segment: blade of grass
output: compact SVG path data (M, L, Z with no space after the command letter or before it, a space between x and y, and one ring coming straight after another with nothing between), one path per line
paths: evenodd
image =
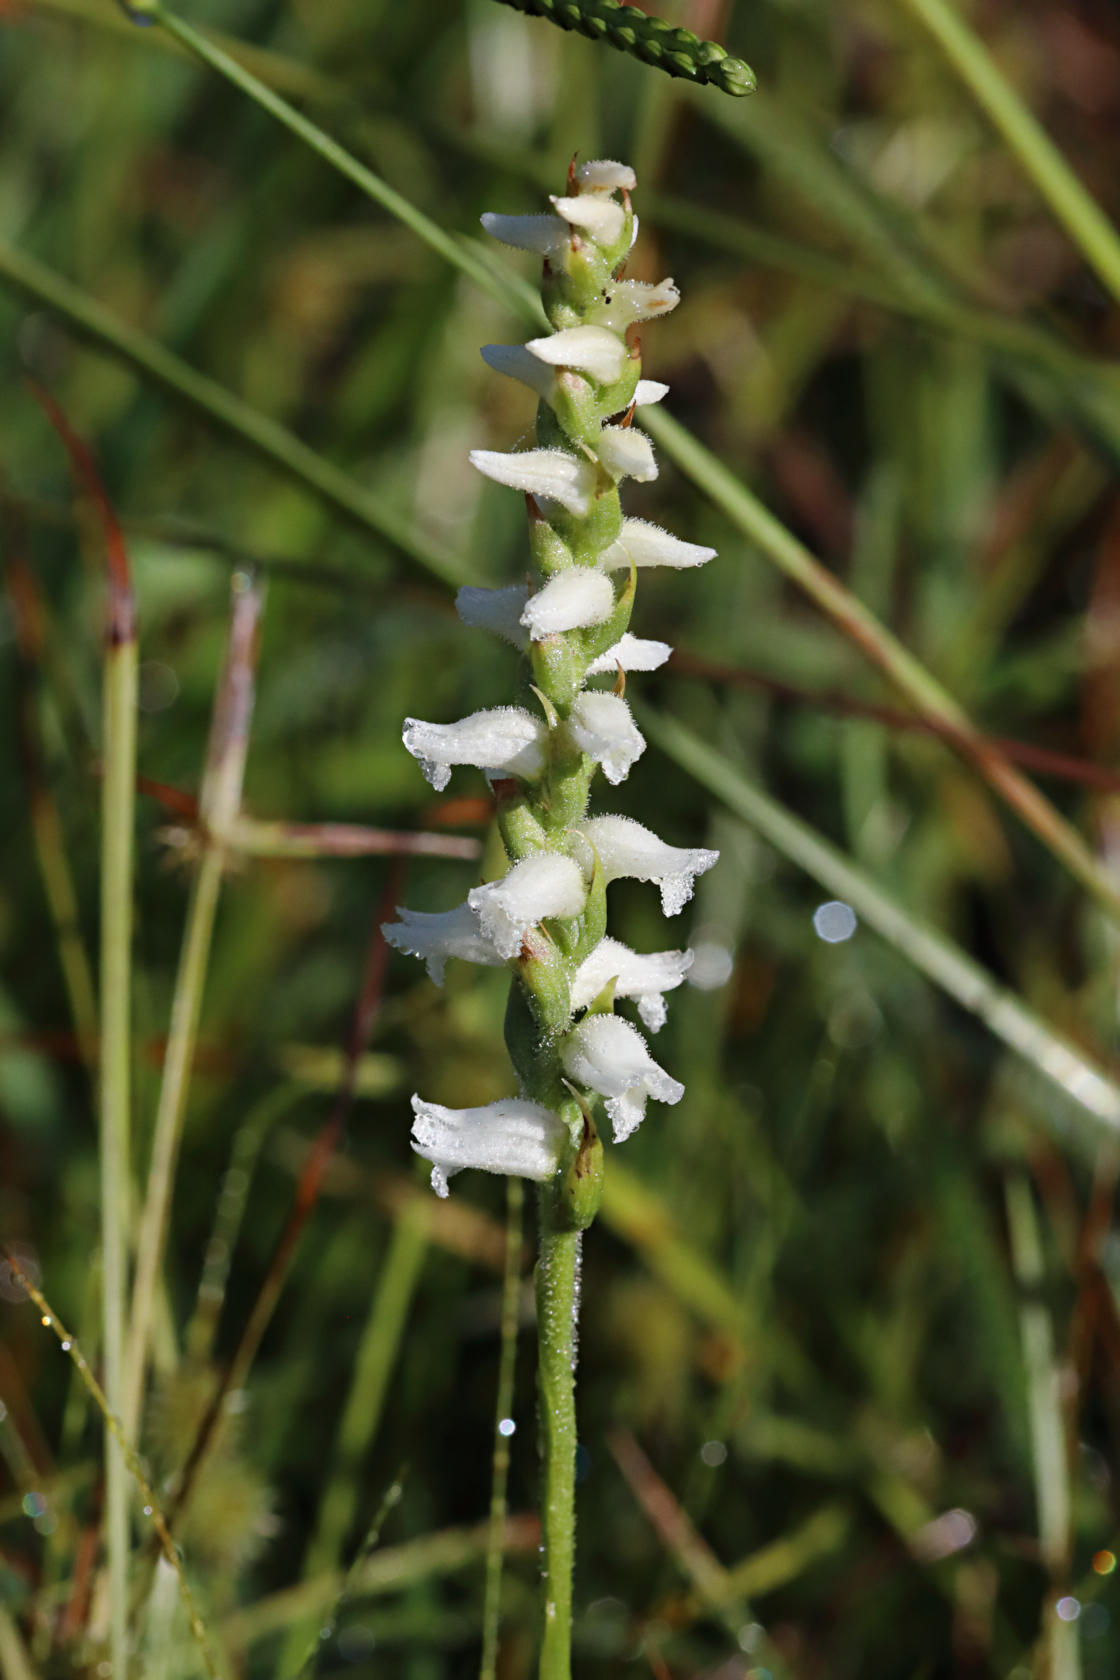
M241 571L233 577L230 628L224 667L218 682L200 796L199 863L192 884L171 1005L170 1021L154 1129L147 1187L140 1223L121 1411L129 1438L135 1438L139 1425L159 1271L161 1267L180 1140L187 1105L204 988L222 878L229 859L221 834L236 819L240 805L254 694L254 676L264 589Z
M544 321L543 309L533 289L513 275L504 279L481 260L470 247L450 235L334 139L288 103L214 41L197 30L158 0L140 0L131 6L133 12L157 23L194 57L212 69L267 112L355 186L420 238L430 249L500 301L507 302L512 291L517 292L523 305Z
M426 1205L418 1202L404 1208L393 1222L389 1245L371 1300L369 1314L361 1336L349 1388L334 1444L313 1531L301 1573L312 1576L333 1572L342 1560L362 1491L362 1467L378 1429L394 1362L399 1352L404 1327L428 1245ZM294 1623L280 1658L279 1672L293 1671L310 1636L306 1623Z
M0 1606L0 1672L10 1680L37 1680L37 1672L21 1637L16 1622L5 1607Z
M750 782L737 766L673 718L641 709L642 727L657 746L760 834L767 842L849 906L908 961L980 1021L1009 1048L1052 1083L1110 1135L1120 1129L1120 1086L1091 1058L1033 1014L1019 998L997 985L983 968L946 937L932 930L888 895L877 883L808 825Z
M99 1068L100 1178L103 1319L102 1354L108 1408L119 1416L124 1392L125 1322L130 1222L131 1016L131 946L138 672L137 615L128 558L121 534L91 457L49 394L35 386L32 391L66 448L75 484L95 510L103 537L107 588L102 705L100 1040ZM106 1437L106 1488L105 1509L109 1602L109 1645L114 1674L128 1672L128 1573L130 1544L127 1469L121 1440L111 1430Z
M1029 1178L1021 1169L1005 1177L1004 1191L1013 1270L1021 1292L1020 1324L1030 1426L1040 1553L1051 1586L1042 1614L1042 1644L1046 1651L1050 1680L1080 1680L1080 1634L1075 1622L1066 1623L1056 1612L1056 1602L1068 1589L1072 1555L1072 1494L1064 1401L1064 1369L1057 1351L1049 1307L1043 1295L1046 1277L1040 1228Z
M174 1571L193 1637L198 1647L211 1680L222 1680L208 1635L200 1616L184 1571L182 1557L174 1541L154 1490L148 1480L141 1462L125 1435L121 1421L108 1404L107 1395L95 1378L76 1340L60 1319L44 1295L28 1277L18 1259L6 1245L0 1243L0 1249L15 1278L39 1311L43 1326L51 1331L70 1360L103 1419L107 1433L117 1445L123 1465L136 1484L143 1503L144 1514L151 1519L158 1550ZM126 1676L128 1667L113 1672Z
M727 516L733 525L797 585L972 766L1058 860L1112 916L1120 917L1120 891L1082 838L1049 801L991 742L977 732L963 709L909 651L716 457L668 415L650 413L644 423L682 470Z
M474 575L463 560L416 533L405 519L284 428L138 330L121 321L97 301L28 254L0 240L0 279L65 318L75 330L187 405L317 497L364 532L375 535L449 585L470 582Z
M1081 183L1035 117L998 68L981 39L947 0L900 0L908 12L925 29L1002 136L1023 169L1062 226L1116 300L1120 301L1120 235Z
M6 592L12 608L17 654L16 728L26 781L33 842L58 949L59 962L80 1053L92 1077L95 1073L98 1037L96 992L92 969L82 936L77 894L66 848L62 821L44 769L37 701L43 641L38 584L21 551L22 537L14 522L5 521L8 556L5 569Z

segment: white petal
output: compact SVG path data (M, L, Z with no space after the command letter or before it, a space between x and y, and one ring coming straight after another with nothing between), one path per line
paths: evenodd
M617 242L623 230L626 214L622 206L608 198L593 194L574 197L550 197L558 214L567 223L582 230L598 243L610 246Z
M591 321L620 333L634 323L656 318L669 313L679 302L680 292L671 278L655 284L633 281L612 282L600 302L589 311Z
M587 840L599 857L607 882L625 877L657 883L661 890L662 906L666 915L677 914L692 896L695 877L712 867L718 860L718 852L701 848L682 848L671 846L633 819L615 814L586 820L574 834ZM589 851L582 860L589 872L593 861Z
M482 473L498 483L558 502L576 516L584 516L589 510L596 483L595 470L590 462L558 450L538 449L516 453L504 453L482 450L470 451L470 462Z
M640 482L648 482L657 479L658 471L649 436L634 427L607 426L602 428L595 441L596 455L605 469L616 481L628 476Z
M455 1109L424 1101L416 1094L411 1099L413 1111L412 1148L433 1164L432 1187L442 1198L448 1195L448 1179L463 1168L475 1168L506 1175L523 1176L543 1183L556 1172L569 1137L567 1128L556 1113L524 1098L501 1100L475 1108Z
M647 406L661 402L671 388L665 383L649 380L639 379L635 391L633 401L637 407Z
M693 961L691 950L639 954L624 944L608 937L602 939L577 970L571 985L571 1005L573 1010L588 1007L613 978L616 997L637 998L642 1021L650 1031L657 1031L664 1023L667 1013L662 993L680 986Z
M619 1017L599 1014L586 1017L565 1039L561 1053L562 1064L574 1082L597 1091L606 1099L605 1106L612 1119L615 1142L624 1141L643 1120L647 1097L674 1104L684 1095L684 1088L653 1060L640 1033Z
M619 190L633 191L636 186L636 177L632 168L610 160L589 160L577 169L577 178L585 191L598 192L611 192Z
M632 563L637 567L665 566L680 569L698 566L715 557L714 549L686 542L652 523L637 518L626 518L623 523L619 537L599 558L598 563L605 571L628 567Z
M591 662L587 668L587 676L613 674L620 668L624 671L651 671L663 665L672 653L671 645L660 641L638 638L626 631L619 641Z
M527 648L528 640L520 619L530 592L527 584L515 584L501 588L492 589L470 586L461 587L456 597L456 610L463 623L469 627L487 629L521 649Z
M588 373L600 383L612 384L619 380L629 357L627 346L618 335L599 326L577 326L529 341L525 347L538 360L551 366L569 368Z
M470 765L486 770L535 780L544 767L543 747L548 732L545 723L521 708L503 707L475 713L451 724L436 724L406 717L403 735L404 746L419 762L426 778L438 792L447 786L452 765Z
M547 399L553 390L556 375L524 345L495 345L482 346L481 353L483 360L494 370L508 377L514 378L533 389L540 396Z
M503 879L474 888L468 896L468 903L478 917L481 929L503 958L510 959L519 953L525 932L545 918L577 916L585 904L587 889L582 869L571 858L557 853L543 852L529 857L514 865Z
M445 964L449 956L487 966L501 966L503 959L482 932L477 917L467 901L450 911L439 913L424 913L397 907L398 922L382 924L382 932L388 944L396 949L424 960L430 979L442 986Z
M645 749L646 742L635 725L629 708L624 699L612 694L586 691L578 695L572 706L567 726L572 738L581 750L600 763L607 780L616 785L624 779L632 766Z
M528 599L520 620L535 641L551 635L604 622L614 610L615 596L613 587L605 574L591 567L575 566L559 573Z
M509 246L536 252L545 257L559 257L570 246L570 230L566 221L552 215L506 215L495 213L483 213L480 223L488 234Z

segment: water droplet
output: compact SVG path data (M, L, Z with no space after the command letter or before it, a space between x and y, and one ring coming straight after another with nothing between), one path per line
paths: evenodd
M1055 1610L1059 1618L1065 1622L1073 1622L1081 1615L1081 1605L1079 1599L1070 1595L1058 1599Z
M41 1323L43 1327L51 1327L52 1323L52 1318L48 1315L43 1315L41 1318Z
M819 938L828 943L839 943L851 938L857 927L857 918L851 906L841 901L833 900L820 904L813 915L813 926Z
M62 1351L69 1352L71 1348L71 1342L69 1339L65 1339L60 1343Z
M25 1494L21 1502L24 1513L31 1518L41 1517L47 1511L47 1502L45 1498L40 1492L32 1490Z
M503 1417L498 1424L498 1431L500 1435L507 1438L512 1436L516 1430L516 1423L514 1419L509 1417Z
M147 1503L143 1508L143 1514L148 1517L152 1516L153 1512L153 1507Z
M704 1464L712 1469L720 1467L726 1462L728 1455L728 1450L724 1442L717 1440L708 1440L700 1447L700 1456Z

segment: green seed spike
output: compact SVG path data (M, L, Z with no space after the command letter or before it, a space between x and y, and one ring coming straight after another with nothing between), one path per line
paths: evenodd
M702 40L690 31L646 14L621 0L499 0L526 14L543 17L560 27L606 43L670 75L713 85L736 97L753 93L757 86L754 73L744 61L729 56L720 44Z

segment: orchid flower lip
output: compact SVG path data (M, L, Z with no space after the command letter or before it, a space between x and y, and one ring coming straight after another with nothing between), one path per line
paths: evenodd
M440 1197L448 1196L448 1179L467 1167L544 1182L555 1174L568 1141L567 1128L555 1112L526 1098L502 1099L482 1106L456 1109L430 1102L415 1094L411 1100L413 1110L412 1149L432 1163L432 1187Z

